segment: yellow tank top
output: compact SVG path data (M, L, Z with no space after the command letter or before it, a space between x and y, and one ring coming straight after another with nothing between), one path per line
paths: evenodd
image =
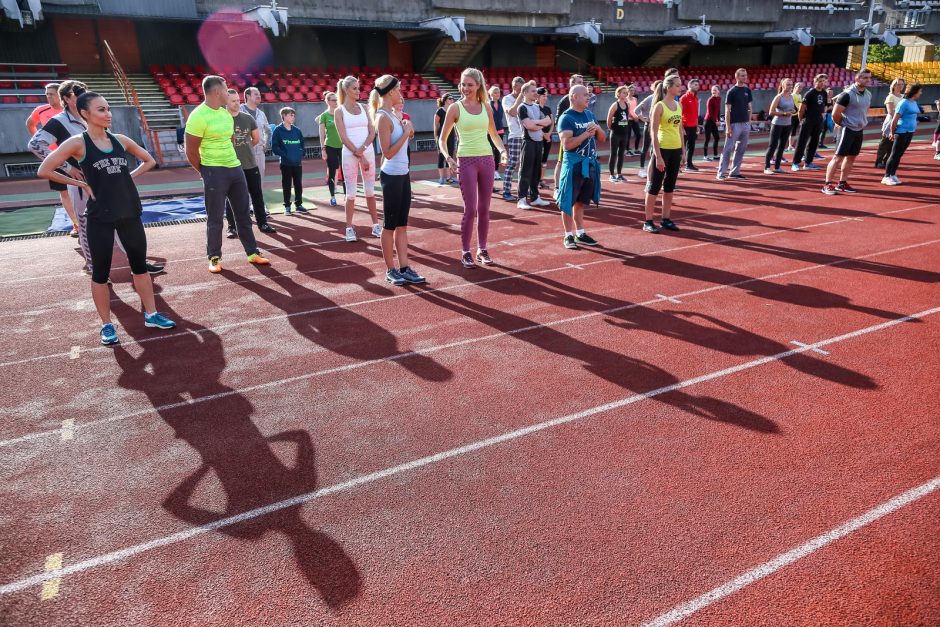
M665 101L661 101L654 105L651 117L657 107L663 108L663 111L660 120L658 135L659 144L661 149L682 149L682 144L680 130L682 123L681 107L676 102L676 108L673 110L666 106Z
M457 153L457 157L467 157L492 156L492 152L487 137L489 126L489 117L484 106L479 114L474 115L467 112L462 102L458 100L459 115L455 125L459 136L459 143Z

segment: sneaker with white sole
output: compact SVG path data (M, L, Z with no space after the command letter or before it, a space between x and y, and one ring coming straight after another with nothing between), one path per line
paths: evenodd
M532 209L533 207L528 201L527 199L523 198L517 202L517 208L522 209Z
M575 234L575 239L576 243L581 245L593 247L600 244L592 237L586 233L583 233L579 235Z
M537 198L530 202L531 205L541 207L548 206L552 203L550 203L544 200L539 197L537 197Z
M775 171L773 169L769 168L765 168L762 172L766 175L771 175L775 174Z
M495 263L490 257L486 249L478 249L476 255L476 261L484 265L491 265Z
M800 171L801 167L799 163L793 163L791 166L791 171L796 172Z
M406 280L398 269L392 268L387 270L386 275L386 281L390 283L395 286L401 286L405 284Z
M404 267L400 268L399 273L405 280L408 284L422 284L426 283L426 279L413 270L409 265Z
M177 324L159 312L155 312L151 314L144 313L144 322L146 327L155 328L166 330L174 328Z
M470 252L465 252L462 254L461 261L463 267L468 268L472 268L477 267Z
M100 332L100 342L104 345L110 345L118 343L119 339L114 326L112 323L107 323L102 326Z
M378 224L374 224L371 231L371 235L374 237L381 237L383 230L383 229L382 225Z
M646 178L647 176L647 171L644 169L639 169L636 175L640 178Z
M819 166L815 164L811 163L804 165L804 170L817 171L821 170L823 169Z
M563 240L563 244L566 249L578 249L577 242L576 244L574 235L566 235Z
M354 227L346 227L345 234L345 242L356 242L357 238L356 233Z

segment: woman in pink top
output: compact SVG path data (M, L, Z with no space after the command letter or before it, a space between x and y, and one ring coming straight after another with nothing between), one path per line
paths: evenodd
M721 104L720 91L717 85L711 86L711 95L706 102L706 109L704 127L705 138L703 150L704 152L704 160L709 161L713 161L718 160L718 152L720 112ZM708 156L708 147L710 137L714 141L712 158Z

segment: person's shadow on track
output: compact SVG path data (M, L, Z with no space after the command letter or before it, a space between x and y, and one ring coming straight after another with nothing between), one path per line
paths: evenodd
M201 456L202 464L168 494L162 504L172 514L192 525L206 525L318 489L313 446L308 432L292 429L266 437L251 420L254 409L249 399L219 381L226 362L220 336L187 321L187 333L174 338L172 342L144 342L139 345L143 352L137 357L118 345L114 355L122 371L118 381L121 387L142 391L163 420L174 429L176 436L189 444ZM220 532L238 539L259 540L270 531L281 532L290 540L296 560L306 578L329 607L339 609L360 594L361 578L356 566L340 545L328 535L308 526L297 505L218 527ZM191 503L200 483L214 473L224 490L225 508L218 511L197 506ZM294 447L294 464L285 464L274 451L285 446ZM191 400L207 397L211 399L194 405ZM160 310L169 311L163 302ZM131 309L120 305L114 309Z

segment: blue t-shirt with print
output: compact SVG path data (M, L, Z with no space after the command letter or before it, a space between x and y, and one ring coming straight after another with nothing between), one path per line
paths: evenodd
M905 98L898 104L897 112L901 115L896 130L897 133L909 133L915 131L917 126L917 116L921 114L918 105L914 102Z
M566 131L571 131L574 137L580 135L585 131L588 124L597 120L594 115L589 109L579 113L573 109L568 109L561 117L558 123L559 133ZM596 140L594 136L583 142L573 150L565 152L570 152L578 154L583 157L592 158L596 158Z

